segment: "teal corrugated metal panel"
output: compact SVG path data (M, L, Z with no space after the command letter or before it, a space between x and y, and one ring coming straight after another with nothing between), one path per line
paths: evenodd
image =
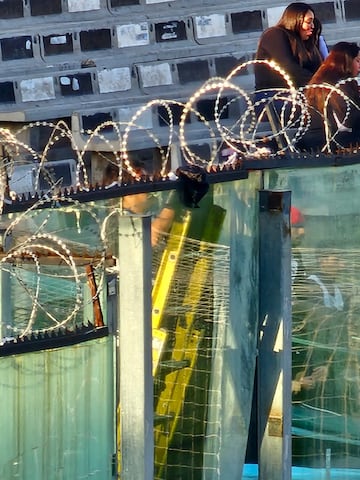
M114 449L114 431L113 352L112 337L106 338L56 350L2 358L0 360L0 382L2 406L0 414L0 478L6 480L18 479L27 480L72 480L89 478L102 480L111 479L111 462Z

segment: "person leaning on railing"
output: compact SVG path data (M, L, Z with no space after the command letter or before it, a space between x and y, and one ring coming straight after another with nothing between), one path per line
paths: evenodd
M174 191L164 192L163 195L154 193L142 192L126 195L121 198L121 205L122 213L128 215L151 215L151 243L152 247L156 247L160 242L163 236L168 233L175 218L175 211L178 204ZM117 164L109 162L104 170L103 185L106 189L118 185L119 177L119 168ZM122 173L122 181L125 183L134 183L135 180L129 172L124 169ZM146 175L147 172L133 161L134 166L133 170L140 175L142 174ZM160 205L160 196L162 201Z
M356 43L342 41L333 46L328 56L311 79L305 90L305 94L307 102L309 119L309 128L299 142L298 147L305 150L320 149L328 143L329 149L333 151L342 147L347 147L360 143L360 99L358 83L356 79L360 71L360 48Z

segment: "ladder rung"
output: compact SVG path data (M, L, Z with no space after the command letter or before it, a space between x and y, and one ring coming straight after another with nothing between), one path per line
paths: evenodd
M174 416L173 414L161 415L155 414L154 417L154 424L160 424L165 423L171 420L173 420Z
M166 361L161 361L160 363L161 369L168 370L168 373L185 368L189 367L191 365L190 364L189 360L168 360Z
M190 305L180 305L175 307L171 306L171 309L167 310L166 308L165 312L167 316L174 316L183 315L189 312L191 312L193 307Z

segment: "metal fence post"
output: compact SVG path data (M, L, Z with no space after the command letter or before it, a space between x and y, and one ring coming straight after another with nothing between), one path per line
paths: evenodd
M16 334L11 331L7 331L6 326L9 325L14 326L13 315L12 301L11 294L11 277L8 269L11 269L10 264L2 264L0 271L0 309L1 313L0 324L0 340L5 337L10 336L16 336Z
M291 242L289 217L290 207L290 192L260 191L259 233L260 237L259 268L259 346L258 369L258 416L259 480L289 480L291 476L291 267Z
M118 433L121 456L120 461L121 467L117 469L121 476L121 480L153 480L154 463L153 414L152 347L151 304L152 277L151 272L152 257L151 242L151 217L119 216L119 244L118 255L119 273L118 336L119 372L118 370L119 397L118 418L120 422Z

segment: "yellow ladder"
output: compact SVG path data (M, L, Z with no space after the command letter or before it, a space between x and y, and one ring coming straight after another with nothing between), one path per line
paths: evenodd
M185 395L198 355L198 348L204 334L204 328L196 325L198 310L201 305L202 295L212 269L212 258L209 254L209 244L217 241L226 211L220 207L213 205L210 210L194 266L190 276L187 288L183 299L182 308L183 314L177 316L175 327L175 338L170 359L160 364L169 369L169 373L165 374L164 387L159 394L155 407L155 459L156 479L161 480L168 453L169 445L174 435L183 406ZM168 287L165 279L164 289ZM166 305L164 301L163 310Z
M162 328L162 321L166 304L179 260L180 256L189 227L191 218L191 214L189 210L184 213L181 219L174 221L168 237L168 242L162 256L159 268L156 275L152 293L152 332L153 370L153 375L155 378L159 364L167 338L167 334L166 330Z

